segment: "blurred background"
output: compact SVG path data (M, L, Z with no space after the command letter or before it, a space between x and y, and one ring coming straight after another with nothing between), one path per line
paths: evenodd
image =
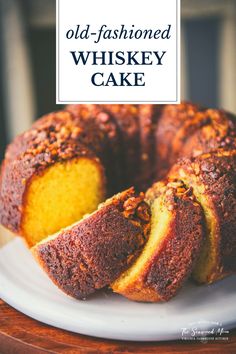
M3 156L5 145L17 134L28 128L33 120L42 115L58 108L55 103L56 71L56 45L55 16L56 0L0 0L0 161ZM236 113L236 0L182 0L181 43L181 93L182 99L191 100L212 107L221 107Z

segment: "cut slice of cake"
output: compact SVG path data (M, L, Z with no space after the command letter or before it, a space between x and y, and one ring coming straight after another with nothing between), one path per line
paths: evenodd
M149 234L150 226L150 209L148 205L144 200L144 195L137 195L132 187L131 189L118 194L104 203L100 205L97 211L78 222L54 235L47 238L36 245L31 249L34 255L42 267L57 286L66 293L76 298L84 298L95 291L108 285L112 282L133 263L140 253L144 245Z
M123 295L132 300L148 302L166 301L173 297L183 284L191 272L195 261L199 254L204 234L204 222L202 210L199 204L196 202L191 190L187 188L182 182L158 182L151 187L148 191L146 197L151 207L151 229L150 236L142 252L133 265L118 278L111 286L113 291Z
M182 159L174 166L170 172L170 177L183 180L188 186L192 188L197 200L201 204L205 214L207 233L205 243L200 255L193 273L194 279L201 283L211 283L228 275L236 271L236 261L235 257L236 251L236 151L223 151L219 152L206 154L190 159Z

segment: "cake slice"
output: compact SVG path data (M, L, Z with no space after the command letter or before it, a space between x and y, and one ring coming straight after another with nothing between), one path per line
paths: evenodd
M206 154L190 159L182 159L173 167L169 174L171 178L181 179L191 188L199 203L201 204L205 214L207 232L207 236L202 250L193 273L193 277L200 283L211 283L226 276L236 271L236 175L236 151L223 151L219 152Z
M97 211L78 222L54 235L47 238L34 246L32 249L33 254L54 283L67 294L79 299L86 297L97 289L103 288L112 282L133 263L140 253L144 245L149 234L150 224L150 209L148 205L144 200L144 196L136 194L133 188L118 194L104 203L100 205Z
M165 183L163 182L158 182L151 187L147 192L146 197L151 207L151 229L150 236L142 252L133 265L124 272L111 286L113 291L123 295L132 300L147 302L167 301L177 293L191 272L196 259L198 257L204 235L204 222L202 210L199 204L196 202L191 190L186 187L181 181Z

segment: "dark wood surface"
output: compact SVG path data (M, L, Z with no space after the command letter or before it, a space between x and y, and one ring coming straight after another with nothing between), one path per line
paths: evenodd
M219 341L207 342L203 343L199 342L174 341L166 342L130 342L99 339L87 336L76 334L49 326L25 316L0 300L0 354L23 354L27 353L31 354L46 353L80 353L84 354L97 353L172 353L236 353L236 330L230 330L229 340L223 342Z

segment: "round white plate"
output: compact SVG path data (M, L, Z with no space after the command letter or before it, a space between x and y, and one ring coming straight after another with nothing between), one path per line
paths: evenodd
M18 310L33 318L53 326L79 333L94 336L114 339L144 341L153 340L163 340L180 339L187 334L191 336L192 331L200 328L206 330L218 327L224 330L232 328L236 325L236 277L233 276L210 286L198 286L188 283L173 300L167 303L151 304L145 304L132 302L120 296L103 291L85 301L78 301L65 295L51 282L34 260L31 254L20 239L15 239L0 250L0 297L5 301Z

